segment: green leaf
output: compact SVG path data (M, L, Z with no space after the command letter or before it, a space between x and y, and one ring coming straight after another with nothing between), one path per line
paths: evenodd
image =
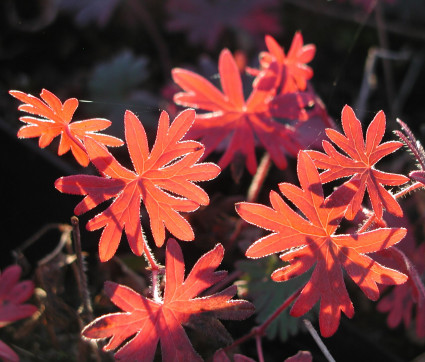
M257 323L263 323L292 293L306 283L311 276L311 272L306 273L298 277L289 280L285 282L275 282L270 278L270 274L277 268L282 267L282 263L276 255L272 255L268 257L259 259L242 261L237 263L237 269L246 273L243 278L243 283L238 286L248 294L245 297L252 300L255 306L257 315L256 319ZM273 339L279 336L281 341L286 341L289 336L298 334L301 324L299 319L289 315L290 308L288 308L271 323L266 332L268 338ZM314 317L311 311L304 317L311 320Z

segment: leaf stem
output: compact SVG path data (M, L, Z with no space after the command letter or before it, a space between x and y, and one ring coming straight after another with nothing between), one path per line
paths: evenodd
M396 199L400 198L413 191L424 186L421 182L416 182L412 184L411 184L405 188L393 195ZM372 213L362 226L358 231L359 233L364 232L374 223L378 220L375 214L376 213Z
M147 242L145 239L145 243L144 252L146 257L152 271L158 271L160 270L160 266L159 265L156 261L148 245L147 246Z
M263 185L266 178L271 167L272 163L270 155L267 151L263 156L257 169L257 171L253 178L247 193L247 201L252 202L256 201Z
M256 345L257 351L259 362L264 362L264 358L262 349L261 336L257 334L255 337L256 341Z
M254 328L247 334L236 340L230 345L222 349L226 352L231 350L237 346L248 340L253 337L260 338L264 335L267 328L285 309L289 307L289 306L299 295L305 286L303 285L286 299L281 306L260 325ZM258 349L258 343L257 345L257 351ZM260 359L260 352L259 357ZM261 352L262 355L262 349Z
M161 299L159 295L158 280L159 269L153 269L152 272L152 292L153 300L160 303L162 302Z
M269 153L267 151L263 156L257 169L257 171L252 180L247 193L247 202L254 202L256 201L264 183L272 164L272 161ZM231 248L233 244L242 231L242 227L244 222L242 219L238 219L238 221L236 224L235 229L229 239L229 244L228 242L227 248Z

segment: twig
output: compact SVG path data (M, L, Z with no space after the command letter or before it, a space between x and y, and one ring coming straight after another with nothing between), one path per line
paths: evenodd
M171 63L167 45L165 41L162 36L158 30L154 21L151 14L146 10L142 2L137 0L129 1L129 6L131 6L134 12L139 15L149 35L157 49L159 58L161 64L165 79L168 79L170 72L171 67Z
M304 324L312 337L315 341L319 348L321 350L328 362L336 362L323 342L315 329L312 325L310 321L306 319L303 319Z
M83 308L90 320L94 319L93 318L93 310L89 293L87 279L84 268L85 268L84 262L82 254L81 240L79 226L79 220L75 215L70 219L73 227L73 231L74 249L76 254L78 267L81 290L80 292L83 299Z
M408 71L404 77L402 84L398 93L393 106L394 110L394 114L400 114L403 108L406 101L411 93L413 86L419 78L419 74L423 68L423 66L425 59L425 51L423 50L418 54L414 55L409 67Z
M391 115L390 119L393 119L394 113L394 106L393 108L395 97L395 89L392 69L391 62L386 58L382 58L385 81L387 97L388 103L391 111ZM385 29L385 22L383 14L382 5L382 1L378 1L375 10L375 18L377 26L378 36L380 45L385 51L390 49L388 38Z
M52 252L39 261L39 265L47 262L53 258L63 247L66 243L67 238L69 238L70 233L72 229L70 225L64 224L55 223L51 223L45 225L34 234L21 245L17 248L11 251L12 254L15 259L20 261L28 266L28 262L23 252L26 249L36 242L45 234L49 231L57 229L62 235L58 244Z
M328 2L320 0L315 2L311 0L284 0L284 3L292 5L314 13L331 17L341 20L348 21L361 24L365 24L370 27L376 27L376 23L368 19L365 21L364 11L346 11L346 9L335 6L329 6ZM421 40L425 40L425 33L423 28L411 26L405 21L403 22L386 22L383 27L384 30L393 33Z

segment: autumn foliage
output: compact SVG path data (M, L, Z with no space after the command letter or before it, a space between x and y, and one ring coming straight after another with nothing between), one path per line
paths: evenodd
M173 99L178 106L188 107L172 117L164 110L159 115L154 143L151 148L143 118L128 110L124 114L125 143L118 138L98 132L108 128L112 122L100 117L75 122L73 118L79 103L74 97L62 103L51 91L42 90L40 98L15 90L9 93L22 103L18 109L29 114L19 119L26 124L18 131L18 138L39 138L39 146L45 148L59 136L58 156L70 151L80 166L94 166L98 174L82 169L80 174L61 177L53 184L59 192L83 197L74 208L75 216L98 210L85 225L88 231L102 230L98 246L98 258L103 264L118 258L120 241L125 238L133 255L145 256L149 287L138 291L113 281L104 282L104 295L120 310L101 315L87 323L81 333L86 340L108 339L103 351L114 351L115 359L125 361L152 361L159 353L164 361L196 361L211 357L215 361L253 361L248 357L233 353L235 347L255 337L258 356L262 360L261 339L270 323L291 304L290 316L302 317L319 303L318 319L321 336L333 336L341 325L341 312L349 318L354 316L355 308L346 285L345 274L369 300L378 301L385 286L395 287L378 303L378 311L389 313L388 323L391 328L403 322L408 327L415 312L417 335L424 337L425 291L420 274L424 272L424 244L415 249L423 257L417 260L397 246L406 236L407 228L392 225L389 215L401 218L404 214L398 199L409 191L424 186L423 168L409 176L376 168L379 161L402 147L404 141L416 156L424 152L405 125L400 141L385 141L386 117L382 110L377 113L363 134L362 125L351 106L343 105L341 117L342 132L333 127L326 109L309 83L314 76L310 63L317 52L314 44L305 45L301 33L297 31L287 53L270 34L265 37L266 51L260 52L258 69L249 67L241 70L230 50L223 48L218 59L219 87L190 69L174 68L170 75L179 89ZM230 165L234 182L238 183L245 168L255 179L266 169L286 170L289 157L294 162L299 185L283 181L267 192L270 202L257 202L250 192L245 201L231 204L240 218L227 220L232 230L223 239L201 247L209 251L199 257L187 275L180 241L197 241L198 235L193 215L210 210L210 195L197 183L220 178ZM234 260L226 261L225 247L231 250L239 244L248 259L258 259L277 254L282 262L267 274L274 282L284 283L302 275L307 276L306 282L284 301L271 317L234 342L219 320L245 320L255 312L254 302L236 298L238 289L226 271L216 271L224 259L228 267ZM32 295L32 282L19 282L20 270L16 265L5 270L0 277L0 326L32 315L37 308L23 303ZM193 347L186 330L214 326L225 336L213 353L205 354ZM312 121L319 122L324 138L321 149L306 149L297 136L297 127ZM133 166L128 168L109 147L123 146ZM16 354L0 341L0 357L17 359ZM300 352L286 361L311 361L310 352ZM212 156L218 159L218 164L202 161ZM244 90L247 74L250 85L248 96ZM261 168L256 159L262 154ZM209 236L214 238L219 225ZM171 26L183 26L175 20Z

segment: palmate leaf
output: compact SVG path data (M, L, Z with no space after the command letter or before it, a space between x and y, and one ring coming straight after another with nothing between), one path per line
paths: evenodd
M159 119L156 141L150 153L145 130L136 116L130 111L125 112L125 136L128 149L135 171L123 167L102 145L91 139L85 139L88 154L92 162L103 176L78 175L59 178L55 183L55 187L61 192L80 195L87 195L75 208L75 214L79 215L88 211L105 201L114 198L113 204L88 222L87 229L91 231L104 228L99 245L100 261L107 261L115 254L121 238L121 234L125 230L131 250L137 255L141 255L146 245L142 233L140 217L140 205L142 201L149 215L151 229L156 244L159 248L165 241L165 227L177 238L188 241L194 239L194 233L189 223L178 213L195 211L200 205L206 205L210 202L207 193L194 183L215 178L221 172L217 165L210 163L197 163L204 151L203 145L194 141L180 141L194 122L195 113L193 110L186 110L179 114L170 126L169 115L163 111Z
M178 68L173 69L172 73L173 79L184 91L176 94L173 99L179 105L192 107L208 111L208 113L197 114L194 125L187 136L194 139L200 139L206 148L206 156L219 147L223 141L228 140L227 148L219 162L219 166L224 168L230 164L233 159L239 156L243 156L248 171L252 174L256 173L257 165L255 150L256 144L260 143L270 155L277 167L284 169L287 164L285 153L289 153L295 156L301 147L292 136L294 131L286 125L273 120L273 116L294 120L301 119L307 119L307 114L304 108L313 100L313 95L305 93L295 93L283 96L281 100L287 107L280 107L276 105L270 109L269 103L275 91L264 91L254 88L249 98L245 101L243 93L241 77L235 61L229 50L225 49L221 53L219 59L219 70L222 92L202 76L190 71Z
M383 111L378 112L369 126L366 133L366 143L363 139L362 127L352 108L346 105L342 111L342 124L345 136L332 129L327 129L326 134L332 142L348 155L339 153L329 141L323 141L323 147L326 153L315 151L307 151L319 169L326 169L320 174L321 182L326 183L343 177L352 176L348 182L359 181L360 185L352 200L345 216L349 220L353 219L361 207L366 188L375 214L378 219L382 219L384 207L390 213L401 217L404 213L394 197L383 185L396 186L404 184L411 179L403 175L385 172L375 169L375 165L379 160L400 148L403 144L397 141L391 141L380 144L385 133L386 121Z
M304 45L303 38L300 32L297 32L294 37L287 55L281 46L277 43L275 39L269 35L265 36L265 40L268 51L260 53L260 60L261 70L250 69L250 73L257 76L253 85L254 87L262 90L271 89L276 89L277 93L281 94L307 90L307 81L313 77L313 69L307 65L315 57L316 47L312 44Z
M400 250L392 250L396 256L401 269L409 278L408 282L402 285L395 286L391 292L383 297L379 302L376 309L381 312L388 312L387 323L390 328L395 328L403 322L407 329L412 322L413 310L416 309L415 317L416 327L416 333L419 338L425 338L425 287L423 281L425 274L425 244L421 244L417 248L414 240L407 250L409 258Z
M274 190L270 194L272 208L259 204L242 202L236 205L236 209L240 216L248 222L274 232L253 243L246 252L247 257L256 258L283 252L280 258L291 264L273 272L272 279L276 281L285 281L304 273L314 266L313 274L291 309L291 316L299 317L309 311L320 298L319 324L322 336L331 336L338 328L341 311L351 318L354 314L354 309L345 286L342 271L342 267L369 299L376 300L379 296L378 284L402 284L407 280L407 276L395 270L384 267L366 254L385 249L399 242L407 234L404 228L382 228L367 232L342 235L334 234L346 212L347 205L360 186L354 182L341 186L325 199L319 174L312 160L306 152L299 152L297 169L301 188L288 183L279 184L280 191L304 214L305 218L296 213Z
M83 166L88 166L89 162L89 158L84 143L84 138L89 137L107 146L119 146L123 145L123 141L113 136L97 133L96 132L106 129L111 125L111 121L101 118L88 119L76 122L71 122L73 115L77 108L79 103L76 98L70 98L63 103L52 93L45 89L40 93L41 100L29 94L14 90L8 91L11 95L24 103L17 108L20 110L43 118L28 116L19 117L21 121L27 124L18 131L18 138L32 138L39 137L39 146L42 148L47 147L57 136L61 136L58 151L58 155L62 155L70 150L78 163Z
M17 264L6 268L0 275L0 327L3 327L11 323L21 319L26 318L34 314L38 310L35 306L28 304L22 304L32 296L34 289L34 285L32 281L25 281L19 282L21 274L21 269ZM0 341L0 359L7 361L19 361L18 355L7 345L4 342Z
M96 339L111 338L103 350L110 351L119 348L115 354L116 359L126 361L152 361L156 351L158 342L161 342L162 357L164 361L198 361L202 360L193 348L182 326L189 321L191 317L205 313L220 319L240 320L249 317L254 311L253 305L247 301L231 299L236 293L236 286L232 286L220 292L209 296L199 297L201 293L226 277L227 271L215 271L223 259L224 249L221 244L217 244L214 249L202 256L196 263L186 279L184 279L185 267L181 249L175 239L170 239L166 246L165 287L163 299L155 300L146 298L127 287L110 282L105 282L105 291L113 303L124 311L101 316L83 329L82 334L85 338ZM123 347L118 348L127 340Z

